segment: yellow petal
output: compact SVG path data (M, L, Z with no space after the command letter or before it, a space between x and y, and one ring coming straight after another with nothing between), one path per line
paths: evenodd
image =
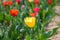
M31 28L33 28L35 25L36 18L34 17L26 17L24 20L26 25Z
M33 0L28 0L29 2L33 2Z

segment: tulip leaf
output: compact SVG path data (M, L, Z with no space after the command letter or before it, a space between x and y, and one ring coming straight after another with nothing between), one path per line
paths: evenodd
M4 14L0 13L0 22L3 22L4 20Z

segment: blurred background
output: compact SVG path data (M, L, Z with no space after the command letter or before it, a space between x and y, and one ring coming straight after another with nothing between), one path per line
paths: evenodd
M60 27L60 0L56 0L56 6L54 7L56 14L56 15L53 19L52 17L52 21L51 21L46 29L48 30L52 30L50 29L55 28L57 23L59 23L58 27L59 25ZM50 40L60 40L60 29L58 29L58 31L56 35L50 38ZM8 1L6 0L0 0L0 4L4 1ZM15 0L11 0L13 1Z

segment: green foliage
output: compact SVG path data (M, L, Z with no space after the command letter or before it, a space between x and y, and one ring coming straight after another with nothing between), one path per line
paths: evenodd
M48 31L48 33L45 29L45 28L51 20L51 18L55 16L55 13L53 8L55 5L55 0L51 0L53 1L52 4L53 5L49 5L47 1L48 0L40 0L40 5L36 6L40 8L40 12L39 12L37 17L36 18L36 26L35 24L34 28L28 28L28 26L26 26L25 22L24 24L24 19L25 17L29 17L29 12L33 12L33 8L36 7L33 2L31 3L30 3L26 0L22 0L24 1L19 4L16 4L15 0L13 4L13 5L9 7L10 6L4 7L3 6L1 3L0 6L1 4L0 9L1 9L0 12L0 24L1 22L0 27L0 40L48 40L48 38L49 38L54 35L55 35L58 28L54 28L52 31ZM14 17L9 14L9 10L11 9L18 9L19 11L19 13L17 17ZM21 4L22 5L25 4L25 8L21 8ZM1 8L1 6L2 6L2 7Z

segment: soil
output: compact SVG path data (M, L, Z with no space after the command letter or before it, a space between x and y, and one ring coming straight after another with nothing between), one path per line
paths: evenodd
M59 17L60 13L60 6L56 6L55 8L56 12L58 15L57 15L53 18L52 19L50 23L48 25L46 29L47 30L52 30L54 28L58 27L57 23L58 25L58 22L60 26L60 15ZM53 36L50 38L48 39L51 40L60 40L60 27L57 31L57 34Z
M55 16L54 19L53 17L51 21L48 25L48 27L46 27L46 30L53 30L51 29L55 28L59 26L56 24L60 23L60 16ZM57 30L57 34L53 36L50 38L48 39L51 40L60 40L60 28Z

